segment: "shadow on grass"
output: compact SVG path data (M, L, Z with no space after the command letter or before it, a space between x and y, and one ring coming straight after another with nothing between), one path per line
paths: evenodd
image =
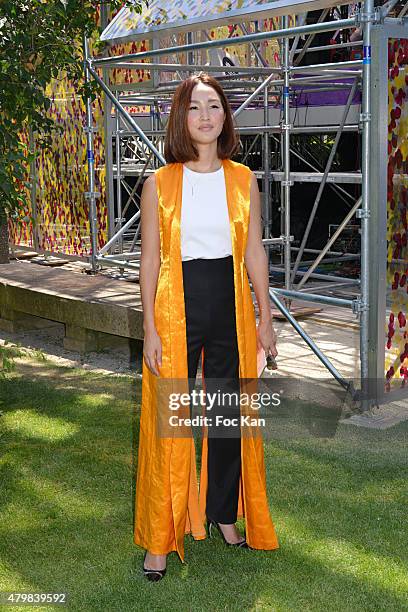
M1 525L2 588L69 593L68 609L81 610L248 610L259 609L282 610L404 610L406 585L405 516L402 489L406 460L405 447L407 426L403 424L389 432L367 431L343 425L335 439L272 440L266 445L265 454L269 498L281 548L275 551L235 551L224 546L220 539L196 541L186 536L186 565L182 565L175 553L168 556L168 575L160 584L148 584L140 570L144 552L133 544L134 478L142 381L125 377L114 377L64 368L49 368L42 364L40 377L36 365L22 377L16 373L0 384L1 432L0 445Z

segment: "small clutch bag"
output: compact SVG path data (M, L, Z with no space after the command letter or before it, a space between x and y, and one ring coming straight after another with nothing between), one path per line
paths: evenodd
M257 363L258 377L262 377L266 369L270 372L279 368L278 367L275 357L270 354L265 355L265 351L262 349L258 351L257 359Z

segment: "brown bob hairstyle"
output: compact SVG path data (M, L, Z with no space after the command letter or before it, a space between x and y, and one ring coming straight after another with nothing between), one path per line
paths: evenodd
M239 140L235 132L230 105L221 86L215 78L204 72L200 72L187 78L176 89L174 94L165 136L164 155L167 163L194 161L199 159L198 152L191 139L187 123L187 118L193 89L200 82L213 88L220 98L225 114L225 119L222 131L218 138L217 154L220 159L228 159L236 153L239 147Z

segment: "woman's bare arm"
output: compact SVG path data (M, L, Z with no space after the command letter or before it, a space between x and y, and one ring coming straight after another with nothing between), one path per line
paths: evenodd
M260 312L260 319L258 329L258 336L261 343L266 351L270 350L273 355L277 355L275 344L276 340L275 330L273 329L272 318L269 294L269 280L267 256L262 241L261 210L260 196L256 178L252 172L250 195L250 215L247 242L245 254L245 265L252 283Z
M161 366L161 347L160 340L157 334L154 317L154 305L160 266L160 241L157 192L155 176L151 175L145 182L142 190L140 207L141 213L141 239L142 243L139 278L143 313L143 327L145 336L144 351L144 356L148 366L154 374L159 375L155 361Z

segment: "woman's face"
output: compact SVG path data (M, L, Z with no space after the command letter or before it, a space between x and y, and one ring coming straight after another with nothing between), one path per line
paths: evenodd
M193 88L187 119L187 123L190 135L193 141L199 144L208 144L216 141L222 130L225 118L225 113L220 99L216 91L210 86L200 82Z

